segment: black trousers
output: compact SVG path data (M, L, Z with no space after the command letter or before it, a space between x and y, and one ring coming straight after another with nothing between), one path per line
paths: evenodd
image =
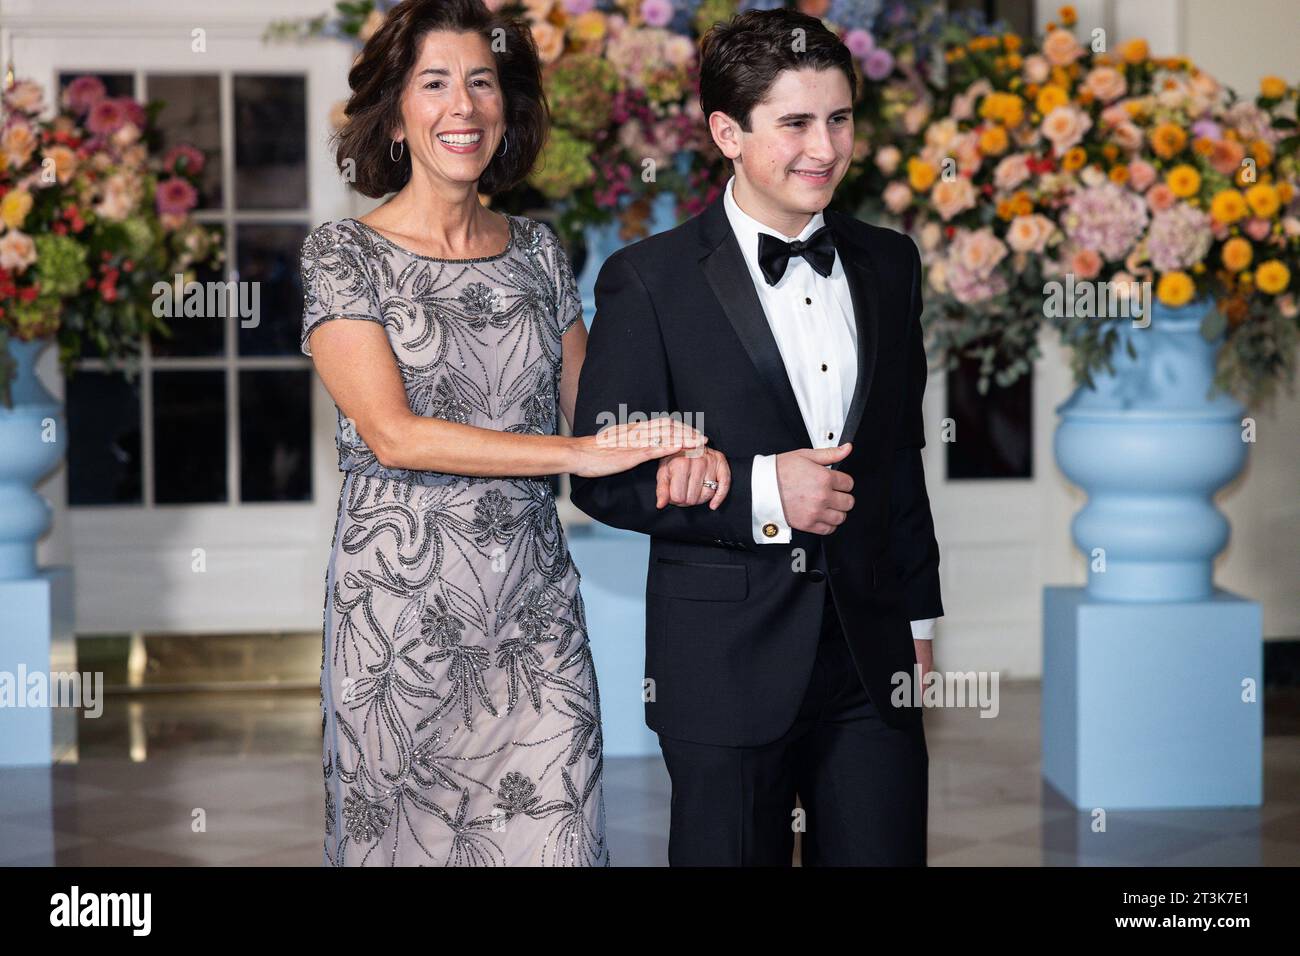
M802 826L801 862L804 866L925 865L928 779L928 753L920 721L914 730L897 730L885 724L862 686L832 604L827 604L813 673L795 723L780 739L759 747L729 747L695 743L658 735L672 785L669 861L671 866L791 866L795 831ZM802 822L795 813L796 794L802 810Z

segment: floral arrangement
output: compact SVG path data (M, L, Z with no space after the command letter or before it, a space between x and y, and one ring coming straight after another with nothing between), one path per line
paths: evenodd
M1174 308L1206 296L1217 301L1201 329L1207 340L1223 336L1215 385L1251 403L1267 399L1279 381L1293 379L1298 310L1294 277L1300 267L1300 223L1295 210L1299 169L1296 129L1297 88L1266 76L1253 102L1241 99L1183 58L1153 58L1143 40L1131 40L1112 53L1082 45L1071 30L1077 18L1066 6L1034 49L1015 35L970 37L947 50L948 82L924 128L920 148L908 152L882 193L884 202L918 237L927 265L927 327L952 366L964 355L980 360L982 392L990 381L1008 385L1029 369L1044 322L1056 328L1071 348L1075 378L1087 384L1100 368L1110 368L1118 320L1045 309L1046 283L1063 280L1109 283L1124 296L1149 282L1157 301Z
M160 103L147 108L128 97L110 98L98 78L82 75L67 86L55 116L44 120L43 89L33 81L12 81L0 95L0 339L0 391L7 406L13 371L5 344L8 337L24 341L45 338L57 339L64 374L72 375L75 362L90 346L110 362L137 354L143 335L169 330L153 313L154 283L222 258L216 236L189 216L198 199L195 182L205 159L198 150L182 144L159 157L151 148L157 137L152 122Z
M716 22L725 22L742 9L773 5L770 0L489 0L487 5L528 21L544 66L544 82L552 114L551 135L528 185L558 210L555 227L569 241L585 227L618 220L624 241L646 235L653 199L665 193L675 198L678 222L700 212L719 195L729 175L728 165L713 143L698 103L699 38ZM940 5L917 6L897 0L798 0L787 5L823 19L852 49L859 78L855 116L856 146L853 164L836 202L854 210L876 211L884 176L870 160L874 144L901 138L909 121L915 135L918 113L909 107L925 97L929 62L942 49ZM327 35L364 42L380 27L394 0L338 2L333 16L273 24L269 36ZM504 206L523 205L506 196L494 200Z

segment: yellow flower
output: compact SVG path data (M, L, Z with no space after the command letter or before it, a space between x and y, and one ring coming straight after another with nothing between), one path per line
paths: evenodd
M1081 147L1076 146L1069 149L1062 158L1062 170L1069 172L1074 172L1079 170L1085 165L1087 157L1085 150Z
M1073 5L1064 5L1058 10L1058 14L1063 24L1067 26L1073 26L1077 21L1077 13Z
M33 204L33 200L29 192L23 189L17 189L7 193L0 201L0 218L10 229L17 229L21 227Z
M1253 259L1253 250L1251 244L1245 239L1238 237L1234 237L1225 242L1221 252L1221 261L1228 270L1234 272L1239 272L1248 267Z
M1211 201L1210 214L1215 221L1226 224L1231 224L1245 217L1247 210L1246 201L1240 192L1234 189L1225 189L1215 195Z
M1111 168L1108 175L1110 180L1116 184L1123 185L1128 181L1129 173L1127 166L1123 165L1116 165Z
M1276 214L1280 207L1280 200L1277 189L1270 184L1259 183L1246 190L1245 198L1253 213L1260 218L1270 218Z
M1289 284L1290 274L1285 264L1278 260L1272 259L1259 264L1255 272L1255 284L1262 291L1269 294L1276 295L1284 291Z
M1261 167L1266 167L1272 164L1272 150L1269 144L1261 140L1253 140L1250 146L1251 153L1257 164Z
M1000 126L991 126L984 130L979 139L979 147L982 153L989 155L999 155L1008 148L1008 139L1005 129Z
M1169 171L1166 177L1166 182L1176 197L1183 198L1188 198L1198 193L1201 185L1201 177L1199 173L1193 166L1186 164L1180 164Z
M1281 99L1286 95L1287 85L1283 79L1274 75L1264 76L1260 81L1260 92L1263 97L1271 99Z
M1187 304L1191 299L1194 292L1194 284L1191 278L1184 272L1175 270L1162 275L1157 283L1156 294L1158 299L1164 304L1171 307L1177 307Z
M999 122L1009 127L1017 126L1022 122L1024 114L1024 104L1020 96L1011 93L993 92L986 96L980 104L980 114L982 118Z
M1165 122L1158 125L1151 133L1151 141L1153 150L1163 159L1169 159L1181 152L1187 143L1187 134L1182 128L1172 123Z
M577 16L571 23L571 32L575 39L581 42L600 40L606 35L606 20L603 12L596 10L589 10Z
M1068 93L1060 86L1053 84L1046 84L1038 93L1035 100L1035 109L1044 116L1057 107L1064 105L1069 102Z
M909 184L915 192L925 192L932 186L937 176L937 172L933 165L917 157L913 157L908 160L908 174Z
M1022 42L1019 35L1012 33L1003 34L1002 41L1005 49L1012 52L1017 51L1021 48Z
M1277 184L1276 189L1279 201L1281 205L1289 205L1294 197L1294 189L1288 181Z
M1146 60L1149 54L1149 48L1147 43L1144 39L1136 38L1121 45L1120 52L1122 57L1127 63L1136 64Z

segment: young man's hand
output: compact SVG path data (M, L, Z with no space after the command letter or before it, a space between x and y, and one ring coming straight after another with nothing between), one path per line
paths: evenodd
M691 450L684 450L660 460L657 474L656 507L661 509L667 505L691 506L707 502L711 510L716 510L726 497L731 485L731 473L726 457L717 449L698 448ZM715 483L716 487L706 486L705 481Z
M776 457L777 481L786 522L791 528L821 535L831 534L845 520L855 501L849 493L854 485L851 475L825 467L845 458L851 450L851 443L832 448L815 449L807 448L780 454Z

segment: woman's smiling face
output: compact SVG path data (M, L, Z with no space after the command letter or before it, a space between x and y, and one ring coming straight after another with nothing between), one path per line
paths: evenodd
M436 30L424 36L401 103L404 139L414 167L417 163L435 178L463 184L477 182L497 151L504 132L504 102L494 57L482 35Z

